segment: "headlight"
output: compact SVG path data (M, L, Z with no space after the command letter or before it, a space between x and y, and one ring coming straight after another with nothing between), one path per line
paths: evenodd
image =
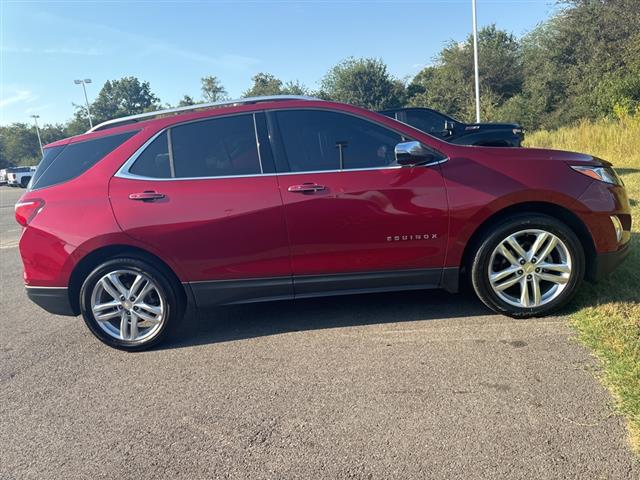
M571 168L578 172L588 176L596 180L602 181L608 183L621 186L624 185L621 179L612 167L594 166L572 166Z

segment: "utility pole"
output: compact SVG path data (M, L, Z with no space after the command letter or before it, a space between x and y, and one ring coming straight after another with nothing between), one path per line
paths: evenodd
M472 0L473 33L474 62L475 78L475 91L476 113L476 122L480 123L480 96L479 73L478 48L477 23L477 15L476 0Z
M39 117L40 119L39 115L33 114L35 115L31 115L31 116L34 120L35 127L41 152L42 156L44 156L42 143L37 120Z
M88 99L86 89L86 84L90 83L93 81L92 80L88 78L86 79L78 79L74 80L74 83L78 85L82 85L86 104L86 108L90 126L90 128L93 128L92 120L91 115Z

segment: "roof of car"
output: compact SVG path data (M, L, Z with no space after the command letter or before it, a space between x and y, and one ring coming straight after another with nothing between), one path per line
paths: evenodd
M91 128L87 133L93 132L150 119L170 115L183 113L200 110L230 106L235 106L253 104L263 102L294 100L320 100L316 98L307 96L281 95L275 95L273 96L262 96L248 97L239 99L197 104L167 109L127 116L114 119L103 122Z

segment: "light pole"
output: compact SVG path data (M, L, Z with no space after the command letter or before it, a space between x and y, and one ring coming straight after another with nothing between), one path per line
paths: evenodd
M472 0L473 34L474 60L475 80L475 91L476 113L476 122L480 123L480 97L479 74L478 49L477 26L477 17L476 0Z
M91 114L87 95L86 90L86 84L93 82L91 81L93 80L86 78L88 79L78 79L74 80L75 84L79 85L81 84L83 88L86 105L86 108L89 121L90 125L90 128L93 128Z
M41 152L42 156L44 156L42 143L40 135L39 128L38 124L37 119L40 118L39 115L33 114L35 115L31 115L31 116L34 120L35 127Z

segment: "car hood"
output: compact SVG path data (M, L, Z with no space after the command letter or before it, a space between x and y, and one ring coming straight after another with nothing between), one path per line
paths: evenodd
M472 123L470 124L465 124L464 129L466 131L479 131L502 129L523 129L520 125L516 123Z
M587 164L612 165L607 161L592 155L575 152L559 150L536 148L514 148L492 147L470 146L466 147L458 147L465 150L457 153L473 158L475 153L481 152L493 158L507 159L511 159L515 161L521 160L534 161L560 161L578 164Z

